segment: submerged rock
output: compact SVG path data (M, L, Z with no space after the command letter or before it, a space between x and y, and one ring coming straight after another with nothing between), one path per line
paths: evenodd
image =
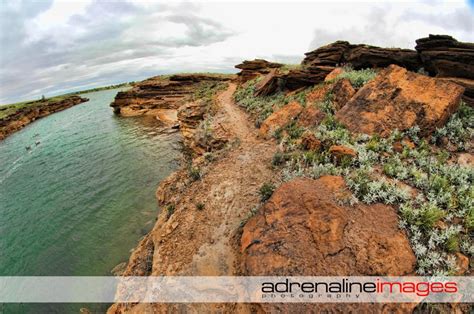
M438 127L443 126L452 113L457 110L464 88L450 82L410 72L403 68L393 65L380 72L376 78L361 88L347 104L336 113L336 119L347 126L350 131L359 133L388 135L395 129L402 131L419 125L422 135L428 135Z

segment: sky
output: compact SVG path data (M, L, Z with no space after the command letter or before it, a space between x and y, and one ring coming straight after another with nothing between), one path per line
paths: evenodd
M144 79L154 75L184 72L236 72L234 66L244 60L258 58L287 63L300 63L306 52L338 40L388 47L414 48L416 39L432 34L449 34L461 41L474 42L474 1L355 1L257 2L253 1L183 2L92 0L75 1L53 0L0 0L0 104L47 97L67 92Z

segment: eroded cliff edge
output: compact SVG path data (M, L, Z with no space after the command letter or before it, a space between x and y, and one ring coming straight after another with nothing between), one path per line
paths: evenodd
M454 80L441 77L446 70L421 69L424 62L418 52L374 47L337 42L308 53L301 66L296 68L260 60L250 61L237 66L243 70L234 81L220 82L228 86L214 86L177 106L177 118L192 157L181 169L162 182L157 191L157 199L162 210L154 228L140 243L131 257L124 275L348 275L471 274L473 216L473 109L461 101L466 89ZM108 312L217 311L258 312L316 311L315 305L254 304L114 304ZM434 69L465 69L473 66L472 44L457 45L447 36L431 36L422 42L426 49L462 49L463 58L429 56ZM393 305L385 304L319 304L317 311L345 311L349 309L367 312L393 311L412 312L416 304ZM465 72L457 70L446 75L466 80ZM447 309L467 309L457 305L446 305ZM458 61L457 66L447 67L441 65Z
M78 96L69 96L64 99L56 100L43 100L28 102L19 106L10 106L0 107L1 118L0 119L0 140L4 139L8 136L36 120L54 113L63 110L87 101L89 99Z

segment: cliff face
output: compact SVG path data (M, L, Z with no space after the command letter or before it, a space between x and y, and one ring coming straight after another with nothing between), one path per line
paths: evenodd
M89 99L78 96L70 96L65 99L56 101L52 100L38 101L27 103L23 105L10 114L6 115L0 119L0 140L4 139L11 134L21 129L35 120L84 102L88 101ZM12 110L7 107L0 108L0 110Z
M472 195L474 155L473 109L459 103L464 88L442 78L411 72L423 64L417 51L381 48L338 42L307 54L301 68L286 70L284 66L258 60L238 64L242 71L235 82L230 82L226 88L213 88L179 107L178 120L187 147L195 152L182 168L160 183L156 195L161 211L154 229L142 240L132 255L124 275L207 276L335 275L393 275L472 274L472 210ZM331 312L357 311L361 312L412 311L417 304L340 304L164 304L114 304L108 313L140 312L309 312L319 310ZM353 70L365 66L384 69ZM349 63L350 58L353 69L337 66ZM463 68L469 65L469 58L461 61ZM457 310L467 311L463 306L452 306ZM461 76L461 71L448 74Z
M215 74L180 74L178 75L153 77L138 83L130 90L118 93L114 101L111 105L114 109L115 113L125 116L148 115L156 116L160 121L176 123L176 110L184 103L185 99L193 95L199 84L207 82L221 82L230 80L230 76Z

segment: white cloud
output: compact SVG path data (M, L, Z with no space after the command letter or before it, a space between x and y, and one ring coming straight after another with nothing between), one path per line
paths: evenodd
M0 8L0 22L16 27L0 27L0 37L5 48L0 54L0 104L46 94L50 95L86 86L91 87L123 81L141 79L151 75L184 71L234 71L233 66L244 59L265 58L283 62L299 62L307 51L336 40L346 40L356 43L366 43L383 46L415 47L414 40L432 33L450 34L462 41L474 41L474 31L471 31L474 14L464 1L383 1L361 2L353 1L259 2L247 1L238 3L231 1L184 3L145 1L138 2L98 1L55 1L51 4L46 3L39 8L37 2L8 1L6 6ZM13 38L18 38L19 43L12 43Z

